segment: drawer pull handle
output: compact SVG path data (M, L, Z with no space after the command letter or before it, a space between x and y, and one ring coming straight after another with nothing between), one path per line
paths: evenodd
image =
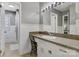
M68 52L62 49L58 49L62 52L66 53Z
M50 50L47 51L51 54L52 54L52 51Z

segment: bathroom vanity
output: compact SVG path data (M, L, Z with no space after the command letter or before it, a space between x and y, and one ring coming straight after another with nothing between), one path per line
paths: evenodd
M75 56L73 57L78 56L79 56L79 36L78 35L64 34L55 33L43 32L30 32L29 36L31 41L32 51L31 49L31 54L39 57L66 57L66 56L68 57L73 56L71 57Z

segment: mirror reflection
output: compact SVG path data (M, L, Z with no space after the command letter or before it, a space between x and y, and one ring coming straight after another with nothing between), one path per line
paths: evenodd
M77 3L73 2L42 2L39 4L41 4L40 8L41 6L41 18L43 21L42 20L43 28L45 27L43 26L47 26L51 27L51 31L50 29L42 29L45 31L49 31L54 33L58 33L69 34L73 34L78 35L79 31L78 30L79 27L77 26L78 24L77 20L78 22L79 20L77 18L79 17L77 17L79 13L78 9L79 11L79 7L76 6L79 6L79 5L78 1Z

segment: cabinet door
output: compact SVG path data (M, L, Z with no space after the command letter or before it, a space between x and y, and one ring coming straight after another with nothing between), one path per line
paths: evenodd
M46 47L48 46L45 46L41 45L43 46L38 46L37 50L38 56L39 57L53 57L52 54L51 50L52 52L52 50L48 48Z
M38 56L43 57L41 56L46 57L64 57L75 56L79 56L79 53L77 51L67 48L54 44L49 42L45 41L39 39L38 48L37 47Z
M35 41L37 42L37 51L38 57L44 57L45 53L45 51L42 45L43 45L40 39L36 38L35 37Z
M48 42L44 41L39 39L39 42L41 42L36 44L38 44L37 51L39 57L50 57L54 56L54 52L57 51L53 48L49 47Z

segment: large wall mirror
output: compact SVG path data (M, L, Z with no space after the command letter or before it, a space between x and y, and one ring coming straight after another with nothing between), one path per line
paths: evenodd
M42 21L43 25L47 25L51 26L51 29L53 27L52 31L56 33L69 34L79 35L79 25L78 27L79 23L78 25L79 19L78 14L79 16L79 10L78 12L79 8L78 5L79 7L79 3L73 2L58 2L52 3L54 2L47 2L49 3L45 2L41 2L42 8L41 6L42 14L41 12L43 23Z

